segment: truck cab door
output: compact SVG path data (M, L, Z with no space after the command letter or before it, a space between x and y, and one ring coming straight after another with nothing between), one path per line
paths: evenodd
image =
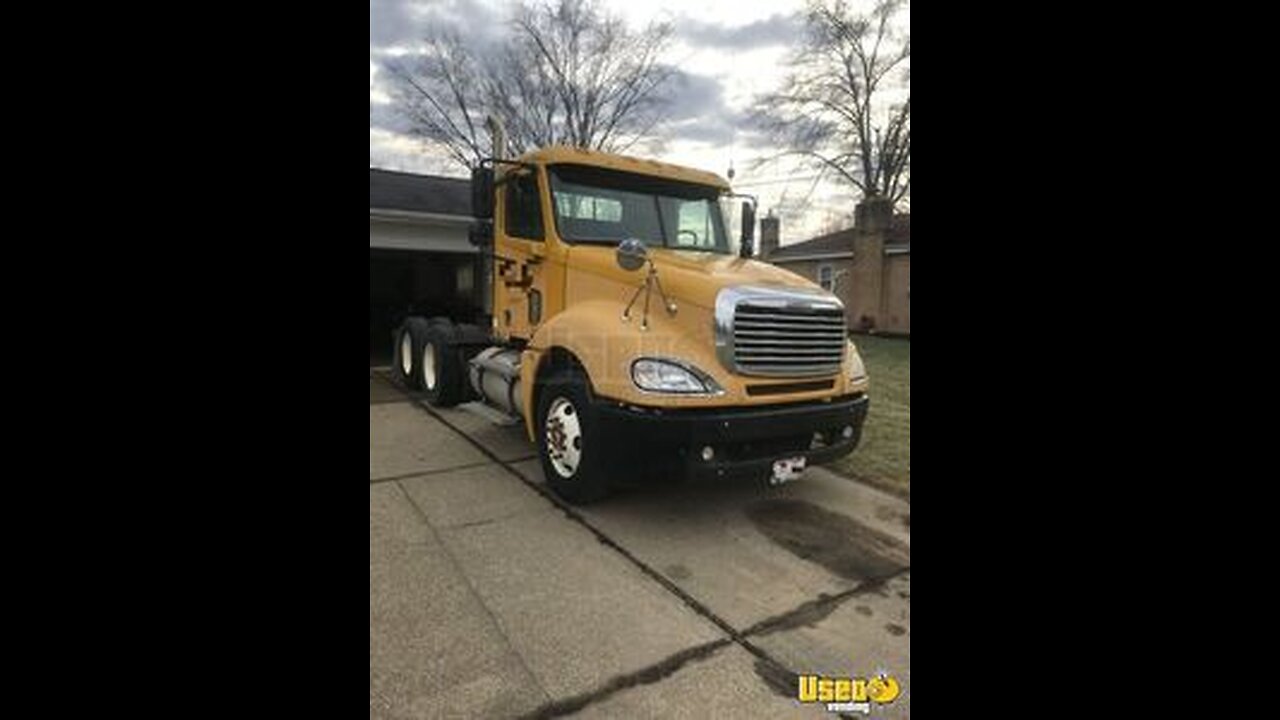
M493 319L495 335L505 339L519 338L528 339L540 323L550 315L546 306L549 274L547 263L547 236L543 211L542 182L535 168L519 167L508 170L497 183L494 273L493 294Z

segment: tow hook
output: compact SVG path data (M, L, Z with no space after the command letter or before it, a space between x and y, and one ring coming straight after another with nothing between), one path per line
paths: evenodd
M801 477L806 467L806 459L803 455L798 457L782 459L773 463L772 472L768 480L769 486L779 486Z

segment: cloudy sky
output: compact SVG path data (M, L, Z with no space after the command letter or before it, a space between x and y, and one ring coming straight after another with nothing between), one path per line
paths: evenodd
M760 215L772 210L781 217L782 245L807 239L830 227L847 225L855 200L847 188L816 177L812 171L777 163L755 169L755 160L778 153L749 127L752 100L761 93L775 89L783 77L785 57L802 42L801 0L601 0L608 11L622 16L632 27L641 27L654 19L671 21L675 31L668 62L680 69L670 90L674 100L670 122L659 133L666 142L657 159L716 172L724 176L732 163L735 190L760 196ZM370 0L370 166L407 171L462 176L464 171L444 160L442 154L408 137L389 102L380 65L386 58L409 52L429 26L453 25L479 48L496 41L504 31L510 0ZM854 8L867 7L870 2L851 0ZM903 27L909 31L907 12L902 15Z

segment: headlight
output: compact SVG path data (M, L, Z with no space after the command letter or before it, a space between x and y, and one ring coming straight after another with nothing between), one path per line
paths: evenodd
M715 395L723 392L722 388L708 374L689 364L671 359L649 358L641 358L634 361L631 366L631 374L634 384L639 388L646 391L679 394L706 394Z
M867 373L861 357L852 341L847 341L849 354L851 359L848 380L855 382L859 382L867 379Z

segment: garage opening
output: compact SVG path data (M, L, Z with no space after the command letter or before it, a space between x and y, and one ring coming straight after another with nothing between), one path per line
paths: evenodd
M470 212L470 185L468 179L406 173L370 168L370 322L370 365L388 365L393 357L391 332L407 315L442 316L475 323L479 316L475 283L478 256L466 237L472 220Z
M453 253L435 253L371 248L369 261L370 307L370 365L389 365L392 357L392 332L407 315L442 316L473 322L480 312L475 303L475 256Z

